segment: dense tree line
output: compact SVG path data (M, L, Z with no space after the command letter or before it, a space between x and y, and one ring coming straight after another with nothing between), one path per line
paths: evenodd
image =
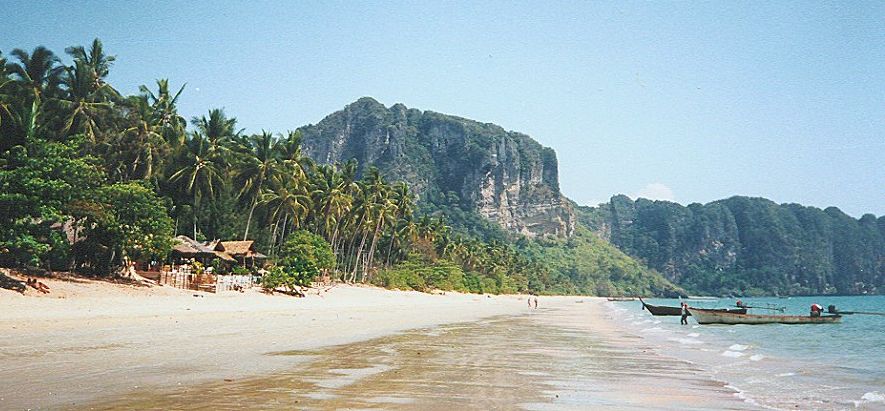
M858 219L852 218L834 207L821 209L793 204L778 204L762 198L735 197L706 204L691 204L685 207L671 202L640 199L634 201L624 196L614 196L610 202L599 207L581 209L583 222L605 236L618 247L663 273L672 280L691 291L721 294L856 294L885 292L885 218L867 214Z
M486 242L453 232L442 217L415 216L415 196L405 183L389 183L376 168L369 167L358 177L355 161L339 164L317 164L302 154L299 132L245 134L235 119L218 108L188 121L178 113L177 105L185 87L173 88L167 80L158 80L153 88L142 85L137 95L123 96L106 80L116 58L106 53L98 39L88 48L72 47L65 50L72 60L70 66L42 46L31 51L13 50L9 61L0 54L0 220L0 265L36 267L112 275L128 259L163 259L169 251L175 235L184 234L199 240L224 239L255 239L261 249L281 262L292 261L291 256L303 251L293 242L320 237L330 248L335 261L331 265L318 261L294 271L328 274L344 281L370 281L385 266L388 279L398 263L450 264L469 273L457 289L500 292L529 290L547 270L518 255L508 243Z

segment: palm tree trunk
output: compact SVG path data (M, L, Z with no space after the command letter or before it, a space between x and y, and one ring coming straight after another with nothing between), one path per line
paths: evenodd
M243 241L246 241L248 237L248 233L252 217L253 217L254 210L257 204L257 200L253 200L247 220L247 224L245 229Z
M276 234L277 236L277 230L279 226L279 218L277 218L275 222L274 220L273 227L272 236L270 246L270 250L271 256L275 257L276 256L275 247L277 239Z
M369 252L367 256L367 264L365 272L370 273L372 266L378 238L378 236L382 222L382 219L379 218L379 220L376 225L373 235L371 244Z
M363 252L366 240L368 236L368 231L365 231L363 235L356 255L356 259L351 277L351 281L355 281L356 275ZM365 276L365 270L362 274L362 280Z

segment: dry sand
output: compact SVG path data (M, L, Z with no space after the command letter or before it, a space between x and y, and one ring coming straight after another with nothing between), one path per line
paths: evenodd
M54 291L45 297L0 291L0 409L51 408L145 409L246 408L352 409L356 408L411 409L519 408L536 409L634 408L747 408L732 393L691 365L668 358L618 327L600 298L542 297L540 310L528 309L523 296L437 295L341 285L321 295L312 292L306 299L252 292L215 295L160 287L146 288L87 281L79 282L45 281Z

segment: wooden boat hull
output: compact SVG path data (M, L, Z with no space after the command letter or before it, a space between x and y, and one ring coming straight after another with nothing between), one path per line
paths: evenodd
M645 309L649 311L652 315L657 316L681 316L681 307L662 306L652 305L646 303L640 299ZM743 314L747 314L747 308L735 308L733 309L717 309L713 311L729 312Z
M786 315L769 315L741 314L694 308L688 308L694 319L700 324L727 324L731 325L740 324L817 324L836 323L841 320L841 316L835 315L824 315L819 317Z

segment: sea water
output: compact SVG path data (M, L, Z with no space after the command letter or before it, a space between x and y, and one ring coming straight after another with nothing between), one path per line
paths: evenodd
M846 315L838 324L784 325L780 324L758 325L699 325L689 318L689 325L680 325L680 317L655 317L643 310L639 301L610 303L614 309L622 313L626 325L657 345L662 353L692 362L708 370L714 378L725 382L736 390L740 397L763 408L788 409L885 409L885 316L863 315ZM751 306L778 305L786 308L784 314L809 315L811 304L817 303L825 307L833 303L839 310L885 312L885 296L817 296L782 298L743 298L743 302ZM700 308L715 308L734 307L737 299L689 300L689 305ZM648 299L649 304L679 306L680 301L671 299ZM775 311L752 309L748 313L765 314L781 314Z

